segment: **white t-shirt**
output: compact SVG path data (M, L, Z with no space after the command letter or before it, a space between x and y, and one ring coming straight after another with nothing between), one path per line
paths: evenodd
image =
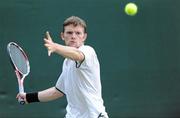
M97 56L93 48L89 46L85 45L84 45L79 48L80 52L81 50L85 56L84 62L80 63L73 61L75 60L68 59L66 58L63 63L63 67L62 72L56 84L56 88L61 91L66 95L67 101L68 103L66 109L67 111L66 118L97 118L101 114L105 116L104 118L108 117L104 107L101 92L100 70L99 62L97 58Z

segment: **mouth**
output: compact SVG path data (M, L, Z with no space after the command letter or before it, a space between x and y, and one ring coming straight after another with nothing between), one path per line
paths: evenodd
M77 42L73 41L70 41L70 44L75 44Z
M76 44L76 42L74 41L70 41L69 44L69 46L75 46Z

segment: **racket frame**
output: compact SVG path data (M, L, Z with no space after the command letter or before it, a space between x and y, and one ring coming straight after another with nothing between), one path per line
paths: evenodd
M15 73L17 77L18 83L19 93L24 93L24 86L23 83L24 85L24 80L27 75L28 75L30 71L30 67L28 58L26 54L22 48L17 44L14 42L10 42L9 44L8 42L7 49L10 59L10 61L15 71ZM13 61L10 51L10 46L13 45L17 47L22 53L26 61L27 67L27 73L24 73L19 70L18 69L14 62ZM25 101L23 99L19 98L18 101L19 103L23 105L24 103L25 105Z

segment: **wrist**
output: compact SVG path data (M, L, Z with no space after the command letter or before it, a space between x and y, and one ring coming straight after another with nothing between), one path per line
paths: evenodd
M38 96L38 92L34 92L32 93L27 93L26 95L26 99L28 103L39 102L40 102Z

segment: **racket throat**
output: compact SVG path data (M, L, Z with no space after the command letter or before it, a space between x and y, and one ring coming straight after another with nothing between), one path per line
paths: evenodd
M20 85L19 86L19 93L24 93L24 88L22 84Z
M19 81L19 93L24 93L24 88L23 81L24 83L23 79L24 81L24 77L23 75L22 79L17 80Z

